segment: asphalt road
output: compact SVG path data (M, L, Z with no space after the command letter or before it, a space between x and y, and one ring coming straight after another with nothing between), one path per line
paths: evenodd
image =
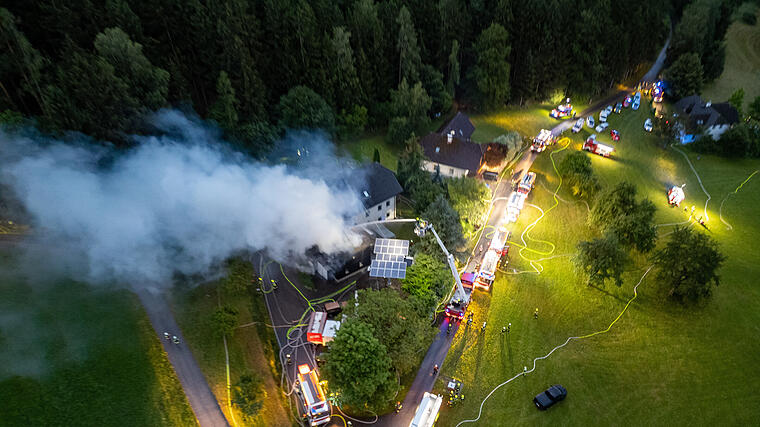
M170 308L163 294L157 291L142 290L137 293L144 307L154 329L162 343L192 409L201 427L225 427L229 425L191 351L187 346ZM181 339L178 345L164 339L164 331Z

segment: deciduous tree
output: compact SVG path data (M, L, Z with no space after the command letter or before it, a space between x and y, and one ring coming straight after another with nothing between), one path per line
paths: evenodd
M468 237L474 234L476 230L482 223L489 206L490 196L490 192L483 182L475 179L464 177L451 179L446 181L450 201L452 206L459 214L461 224L464 236Z
M289 128L294 129L322 129L331 134L335 127L335 122L332 110L323 98L309 88L304 86L297 86L289 90L287 94L282 96L278 105L280 116L279 124L281 128L285 129Z
M672 84L673 93L676 98L680 98L700 93L703 85L704 78L702 66L699 56L695 53L687 53L678 58L665 72L665 78Z
M656 210L652 202L647 199L638 202L636 198L637 192L635 185L624 181L600 194L589 214L589 225L604 232L609 231L613 232L622 244L630 248L634 248L641 252L647 252L654 248L656 237L656 229L653 223Z
M393 372L392 360L388 355L386 347L374 336L372 327L358 319L350 318L343 322L330 346L323 372L329 383L330 389L339 393L339 399L344 403L358 409L365 409L376 410L386 405L398 388L395 376Z
M582 241L577 245L579 252L573 260L578 270L582 271L587 278L588 284L599 286L604 285L605 281L612 279L617 286L622 286L622 275L629 260L628 255L619 242L614 233L608 232L602 237L594 239L590 241Z
M600 190L601 186L593 171L590 160L584 152L580 151L573 151L565 156L560 163L558 168L563 178L563 182L570 188L574 195L581 197L592 197Z
M655 252L653 259L657 272L657 280L665 289L670 297L680 301L696 301L711 296L714 286L720 285L720 278L717 271L724 262L725 258L720 251L716 242L706 234L696 231L689 227L676 227L663 248Z

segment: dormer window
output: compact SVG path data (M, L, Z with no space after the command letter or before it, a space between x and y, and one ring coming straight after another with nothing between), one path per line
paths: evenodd
M363 195L365 198L369 198L369 193L365 190L364 192L363 190Z

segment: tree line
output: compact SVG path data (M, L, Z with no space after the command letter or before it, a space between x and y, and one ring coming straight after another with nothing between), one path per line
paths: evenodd
M123 134L142 131L140 119L144 113L167 105L187 109L218 122L230 137L256 153L267 148L284 126L327 126L329 131L346 136L367 126L376 128L395 123L402 143L424 117L448 111L454 98L465 106L486 109L543 98L559 88L570 88L575 93L593 95L634 72L638 63L651 58L668 33L667 14L680 11L683 1L638 0L629 2L550 0L523 2L500 0L379 1L371 0L224 0L212 3L195 0L86 0L74 2L7 0L0 10L0 108L4 118L31 117L44 129L56 132L73 130L123 143ZM405 111L394 102L394 94L409 91L423 101L418 111ZM282 101L290 93L291 109Z

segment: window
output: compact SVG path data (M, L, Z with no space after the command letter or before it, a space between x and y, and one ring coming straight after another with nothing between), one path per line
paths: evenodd
M377 221L382 221L382 217L378 217Z
M389 218L390 216L390 211L386 212L386 218Z
M382 207L381 205L378 205L377 210L380 211Z
M390 200L386 201L386 207L389 207L390 205Z
M454 169L452 168L450 168L450 174L453 175L454 175Z

